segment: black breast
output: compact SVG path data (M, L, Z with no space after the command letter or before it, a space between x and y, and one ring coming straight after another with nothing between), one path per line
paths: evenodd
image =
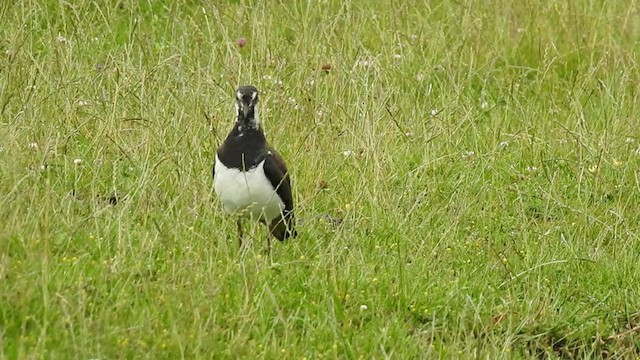
M218 150L218 157L222 163L229 168L235 168L244 171L254 168L265 158L268 153L267 143L263 133L259 130L253 129L247 129L239 132L237 127L235 127Z

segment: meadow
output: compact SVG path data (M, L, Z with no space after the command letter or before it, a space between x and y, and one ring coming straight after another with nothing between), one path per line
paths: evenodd
M640 90L640 4L636 1L567 1L443 0L406 2L389 0L230 1L28 0L2 2L0 9L0 359L228 358L339 359L455 359L640 358ZM249 82L261 90L261 120L268 138L289 163L295 195L299 237L274 244L271 254L265 254L266 228L258 223L247 228L252 243L241 253L236 242L235 218L224 214L212 190L211 168L216 149L234 123L234 89Z

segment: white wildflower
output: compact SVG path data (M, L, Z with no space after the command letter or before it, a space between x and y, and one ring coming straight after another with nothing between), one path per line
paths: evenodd
M363 67L369 67L373 65L373 61L371 60L359 60L357 63L358 66Z

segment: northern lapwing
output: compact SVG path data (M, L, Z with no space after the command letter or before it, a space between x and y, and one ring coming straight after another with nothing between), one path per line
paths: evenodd
M237 119L230 133L218 149L213 168L214 189L227 213L238 214L237 227L240 247L242 244L243 231L242 222L245 217L261 221L267 225L271 235L282 241L290 237L295 237L293 202L289 173L282 157L268 144L259 122L258 111L259 94L257 88L251 85L245 85L238 88L235 94L235 101L237 112ZM269 235L268 245L270 249L271 243Z

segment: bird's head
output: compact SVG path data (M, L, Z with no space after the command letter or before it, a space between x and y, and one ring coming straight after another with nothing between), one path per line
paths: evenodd
M236 92L236 100L237 116L239 121L242 121L257 127L258 123L258 110L257 105L259 100L257 88L251 85L245 85L239 87Z

